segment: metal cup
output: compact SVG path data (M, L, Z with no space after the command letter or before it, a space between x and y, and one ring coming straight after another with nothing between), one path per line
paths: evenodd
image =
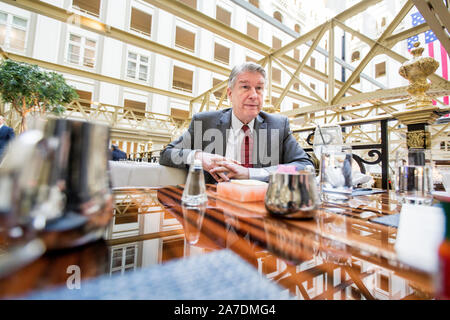
M286 173L279 173L275 172L270 174L268 187L265 198L265 207L272 215L290 218L310 218L314 217L316 207L319 202L315 177L314 173L305 171L302 171L294 174Z

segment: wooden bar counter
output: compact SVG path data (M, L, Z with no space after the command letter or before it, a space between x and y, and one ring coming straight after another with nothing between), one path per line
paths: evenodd
M371 221L375 218L399 213L401 208L397 203L393 194L388 192L354 197L346 204L324 203L318 208L314 218L305 220L283 219L271 216L266 210L263 203L242 203L217 197L215 185L207 185L208 203L204 212L183 209L181 202L183 186L169 186L158 189L152 188L122 189L114 190L115 204L115 216L105 234L105 240L66 250L55 250L47 253L39 259L0 280L0 298L24 297L35 290L44 290L65 284L69 275L67 270L72 265L78 265L82 271L82 281L105 274L132 272L137 269L192 255L205 254L215 250L230 249L252 265L264 277L287 289L294 299L358 300L363 299L434 299L433 276L399 262L394 247L398 229Z

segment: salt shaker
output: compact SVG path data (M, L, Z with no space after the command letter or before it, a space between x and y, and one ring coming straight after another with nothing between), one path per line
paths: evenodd
M203 203L207 202L207 197L206 192L205 181L202 164L201 160L195 159L192 164L191 164L181 200L183 204L194 206L203 204Z

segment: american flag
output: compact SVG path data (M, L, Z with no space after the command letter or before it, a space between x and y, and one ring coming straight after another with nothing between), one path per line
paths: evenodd
M438 61L440 65L436 72L436 73L448 81L448 75L449 57L445 49L435 35L431 30L429 30L421 34L411 37L407 39L407 47L410 51L413 47L414 43L419 41L423 44L425 44L428 50L425 50L424 53ZM425 22L425 20L419 12L414 12L416 13L411 14L412 26L416 26L421 24ZM443 102L445 105L449 105L449 96L443 97ZM432 104L437 104L434 100Z

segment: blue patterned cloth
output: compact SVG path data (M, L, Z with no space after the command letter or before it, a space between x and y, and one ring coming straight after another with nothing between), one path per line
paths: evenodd
M389 226L398 228L399 223L400 213L396 214L390 215L374 218L369 221L374 222Z
M260 275L256 269L229 249L177 260L163 264L141 269L121 275L107 275L91 280L82 281L80 289L69 289L65 286L58 289L36 292L22 298L24 299L45 300L49 299L60 300L70 299L75 300L138 300L142 299L173 300L245 300L249 299L256 300L270 300L291 299L288 290L268 280L264 275Z

